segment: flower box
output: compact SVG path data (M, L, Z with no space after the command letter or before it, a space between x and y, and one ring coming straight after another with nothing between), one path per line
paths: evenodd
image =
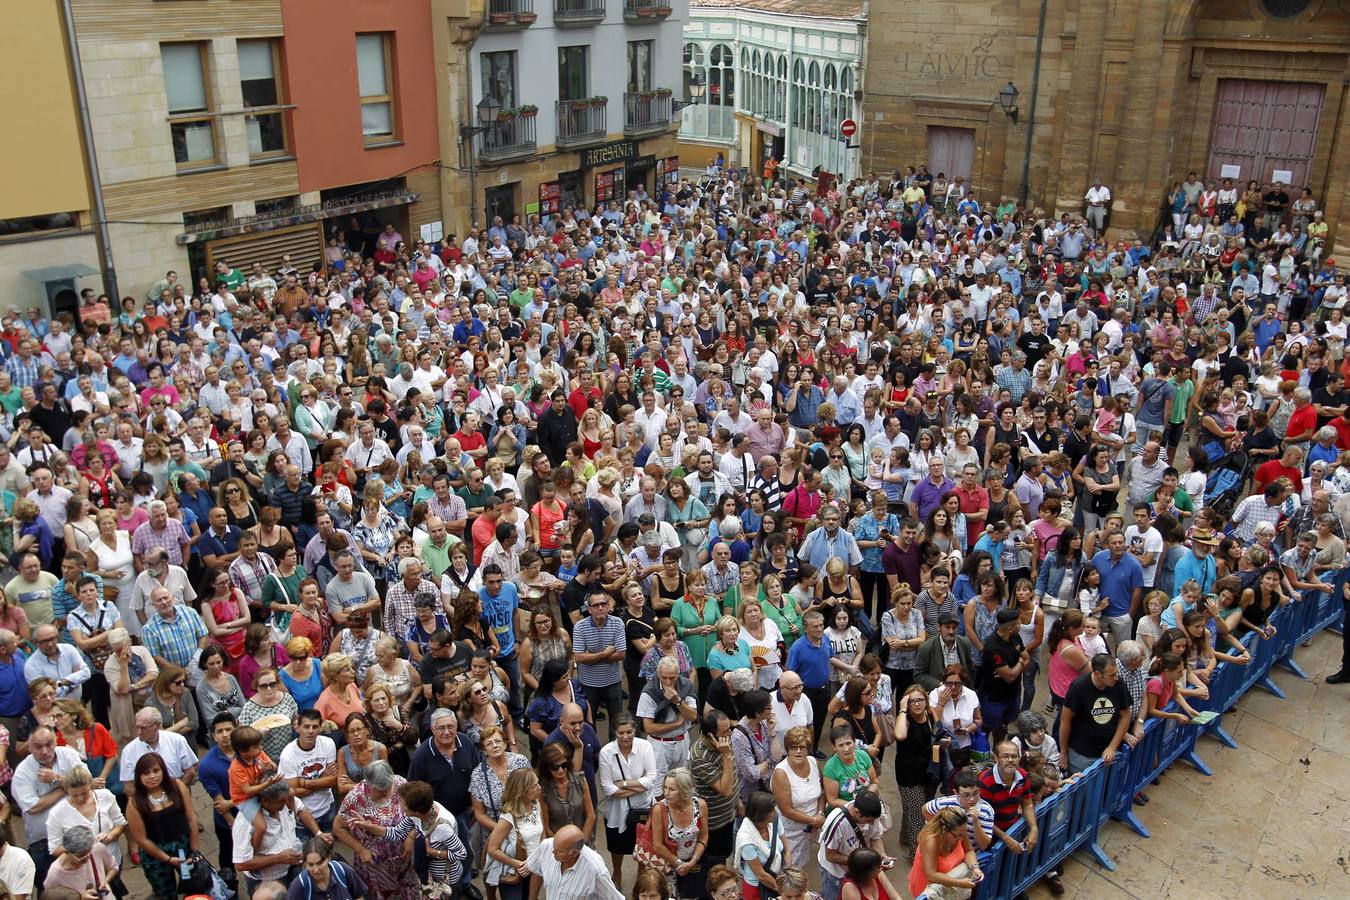
M654 15L661 18L669 17L673 11L673 7L665 5L659 5L654 8Z
M520 12L515 14L515 21L519 24L526 25L533 24L537 19L537 14L533 12Z

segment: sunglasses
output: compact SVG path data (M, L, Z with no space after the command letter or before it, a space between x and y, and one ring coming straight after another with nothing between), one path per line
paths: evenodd
M278 681L271 681L266 683L259 683L257 686L259 690L273 689L278 687ZM179 684L183 682L175 682Z

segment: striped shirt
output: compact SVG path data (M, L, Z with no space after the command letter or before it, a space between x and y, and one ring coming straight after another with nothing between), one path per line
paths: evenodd
M846 873L845 868L829 861L826 856L828 849L847 856L860 846L859 833L869 842L884 836L884 830L880 820L867 824L859 822L855 819L850 823L850 813L846 813L845 808L834 808L828 814L821 830L817 860L823 871L827 871L837 878L842 878Z
M261 606L264 582L277 567L271 554L258 552L252 561L241 555L231 562L228 571L231 581L246 597L250 605Z
M415 828L423 837L428 847L448 854L445 859L428 855L429 883L458 885L463 876L462 861L467 860L467 851L459 838L456 819L439 803L434 803L435 820L429 827L417 816L406 816L397 826L386 827L384 838L386 842L401 841L410 835Z
M170 564L178 566L186 566L181 547L191 541L181 521L174 518L167 518L164 529L156 530L150 522L145 522L136 529L132 541L132 549L135 556L142 557L151 549L157 547L164 549Z
M627 651L626 634L623 622L617 616L607 616L603 624L597 626L593 618L588 616L576 622L573 631L573 653L598 653L611 646L620 651ZM618 684L621 679L621 658L597 663L577 663L577 677L583 686L600 688Z
M993 807L995 825L1006 833L1021 817L1021 808L1023 800L1030 797L1030 790L1025 771L1020 768L1016 769L1011 785L1004 785L1000 780L998 766L994 765L982 771L978 777L981 798Z
M977 801L976 813L980 824L984 832L992 841L995 821L994 808L982 798ZM953 794L935 798L926 804L923 811L926 819L936 815L942 808L960 808L965 811L961 805L957 796ZM976 832L974 823L968 820L968 836L972 846L979 850L979 846L976 841Z
M695 781L697 795L708 804L708 826L710 830L719 828L732 822L736 812L738 793L734 790L730 796L724 796L717 791L716 786L721 780L724 770L723 755L704 739L700 738L694 741L690 757L690 769Z

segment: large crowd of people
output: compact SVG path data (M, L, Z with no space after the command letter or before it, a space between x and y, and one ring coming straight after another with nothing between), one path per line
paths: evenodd
M1307 236L1317 205L1307 193L1292 224L1269 202L1220 213L1218 186L1178 184L1175 227L1156 241L1107 239L1099 183L1083 218L987 203L922 167L818 191L722 171L522 225L518 218L429 246L365 221L334 224L324 261L241 272L222 259L194 281L170 272L143 297L84 296L77 319L5 313L0 334L0 494L12 523L0 535L14 572L0 600L0 737L6 825L0 875L12 898L122 897L134 867L158 900L222 883L261 900L484 896L491 900L618 900L627 868L634 898L870 900L967 897L983 876L976 853L999 843L1019 854L1038 843L1037 801L1139 737L1150 717L1189 721L1218 661L1246 663L1245 634L1269 640L1274 609L1328 590L1344 565L1350 438L1344 377L1346 278ZM208 826L220 853L203 859Z

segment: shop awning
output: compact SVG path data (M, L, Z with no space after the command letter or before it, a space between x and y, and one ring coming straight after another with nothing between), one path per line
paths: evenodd
M43 284L99 274L98 270L82 263L73 264L21 271L21 274L34 281Z

